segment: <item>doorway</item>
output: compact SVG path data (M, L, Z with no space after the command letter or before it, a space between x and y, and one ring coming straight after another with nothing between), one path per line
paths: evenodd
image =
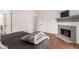
M0 13L0 36L6 34L5 30L6 28L6 14L2 13Z

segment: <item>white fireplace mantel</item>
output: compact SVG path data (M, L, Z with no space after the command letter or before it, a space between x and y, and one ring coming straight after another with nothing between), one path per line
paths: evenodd
M79 14L75 15L73 15L68 17L56 18L56 20L68 20L73 19L71 20L78 19L79 19Z
M76 43L78 43L79 45L79 22L58 22L58 25L63 25L72 26L76 26Z

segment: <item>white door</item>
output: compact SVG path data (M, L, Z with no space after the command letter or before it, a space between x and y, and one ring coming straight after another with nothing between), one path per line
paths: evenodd
M30 32L33 32L33 11L31 10L13 10L12 13L12 32L24 31L32 33Z

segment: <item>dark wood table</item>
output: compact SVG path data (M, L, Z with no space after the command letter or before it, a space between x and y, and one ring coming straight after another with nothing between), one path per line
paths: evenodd
M51 49L51 47L50 43L48 39L45 40L39 44L35 45L24 41L20 40L21 37L25 35L26 35L30 34L22 31L21 32L17 32L9 34L3 35L1 38L1 40L2 44L6 46L10 49Z

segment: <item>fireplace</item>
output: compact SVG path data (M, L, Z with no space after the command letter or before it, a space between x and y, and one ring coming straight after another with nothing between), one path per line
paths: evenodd
M76 26L63 25L58 25L58 35L59 35L64 38L73 42L76 42Z
M61 34L66 36L70 38L71 38L71 30L61 28L60 31Z

